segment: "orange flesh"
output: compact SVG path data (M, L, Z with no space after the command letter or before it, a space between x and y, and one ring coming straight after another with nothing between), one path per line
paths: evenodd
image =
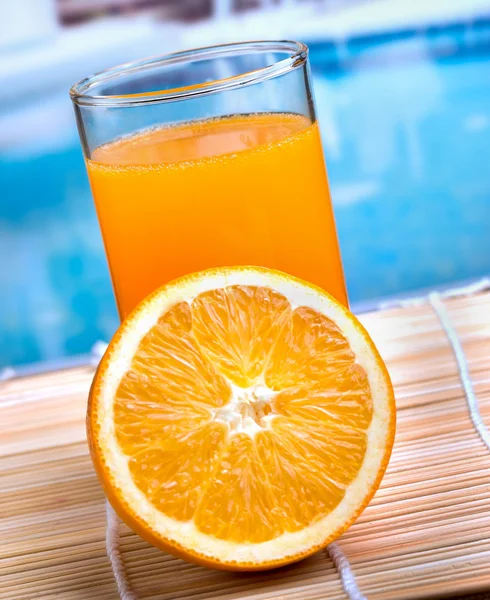
M141 342L129 370L122 378L113 404L118 446L128 456L130 469L135 484L161 512L179 521L193 520L199 531L218 538L239 543L268 541L288 532L297 531L329 514L342 500L346 487L354 480L363 462L367 442L366 431L372 419L372 399L366 373L358 364L344 336L330 319L307 307L293 308L283 295L266 287L232 286L200 294L190 303L178 303L162 317ZM233 395L238 396L239 419L249 417L261 429L253 435L235 430L222 419ZM261 401L253 392L266 386L270 394L270 402Z
M347 306L347 299L318 126L302 116L289 114L238 115L238 116L151 130L96 148L87 165L105 245L120 314L123 318L147 295L168 281L190 273L213 267L231 265L260 265L282 270L320 286Z

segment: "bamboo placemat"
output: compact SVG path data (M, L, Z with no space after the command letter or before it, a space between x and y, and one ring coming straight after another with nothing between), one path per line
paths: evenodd
M473 389L484 425L490 427L490 293L477 293L470 296L444 299L435 307L429 303L366 314L361 317L388 364L395 385L398 409L398 427L394 452L382 486L362 516L336 545L347 561L341 568L350 567L359 591L350 597L389 600L432 597L490 589L490 453L471 419L467 396ZM87 452L84 424L86 395L94 370L85 367L0 382L1 431L0 438L0 600L117 600L119 596L105 548L105 503ZM220 573L184 563L149 546L123 525L118 540L131 591L125 597L140 600L318 600L347 598L338 569L327 552L321 552L301 563L269 573L253 574ZM461 361L468 366L469 390L462 389ZM463 355L456 361L453 344L459 341ZM441 323L441 309L447 322Z

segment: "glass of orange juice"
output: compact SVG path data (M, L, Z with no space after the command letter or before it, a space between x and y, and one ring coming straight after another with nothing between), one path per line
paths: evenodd
M202 48L126 64L82 80L70 89L120 315L123 319L141 299L167 281L205 268L236 265L259 265L284 271L321 286L346 305L347 297L320 136L311 89L307 47L303 43L262 41Z

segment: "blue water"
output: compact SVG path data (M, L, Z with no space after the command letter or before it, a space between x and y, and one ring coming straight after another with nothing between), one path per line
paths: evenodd
M310 43L315 92L350 297L354 302L483 275L490 273L490 27L483 23L470 29L461 27L429 30L422 34L404 32L389 36L353 40L342 46L325 43ZM100 236L68 100L64 97L41 100L26 117L25 106L8 116L13 132L19 132L19 120L34 135L0 148L0 367L87 353L98 339L108 339L117 326L117 317Z
M430 32L424 37L408 33L401 39L386 39L381 43L361 40L347 48L343 60L332 60L332 48L312 46L312 59L317 101L350 297L354 301L442 284L490 273L490 29L484 25L470 30L460 27Z

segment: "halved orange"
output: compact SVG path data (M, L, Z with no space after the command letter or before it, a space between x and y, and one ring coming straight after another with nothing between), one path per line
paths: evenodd
M282 565L303 558L332 542L356 519L376 491L389 460L395 429L395 404L389 376L376 348L357 319L323 290L285 274L258 267L236 267L211 270L184 277L166 285L145 299L119 328L101 362L91 390L87 418L89 439L95 466L108 498L121 518L142 537L158 547L195 562L223 569L256 570Z

